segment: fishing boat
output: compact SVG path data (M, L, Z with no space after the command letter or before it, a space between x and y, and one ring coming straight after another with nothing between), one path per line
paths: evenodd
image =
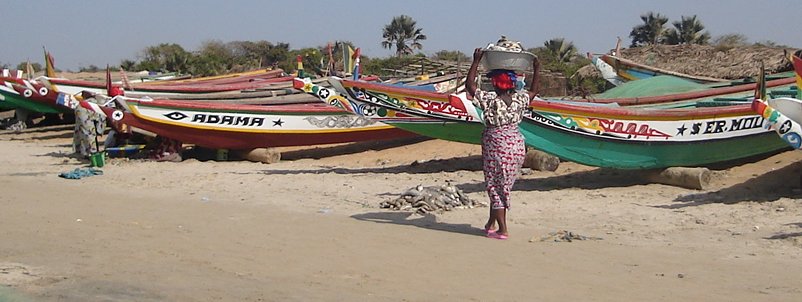
M584 100L579 101L549 100L533 100L531 110L520 126L527 144L566 160L592 166L626 169L648 169L675 166L696 166L737 159L782 149L785 145L764 128L765 120L750 109L750 101L744 93L754 91L755 83L657 96ZM464 96L423 93L406 88L390 87L356 81L332 79L332 84L347 97L408 114L451 122L471 123L481 126L481 114ZM769 87L788 87L793 81L792 77L766 82ZM450 97L450 107L443 104Z
M362 100L367 96L363 94L346 97L334 88L325 87L307 78L303 79L297 78L293 80L295 88L312 95L329 105L357 115L414 133L434 138L465 143L480 144L481 138L482 124L474 120L465 122L445 120L418 115L411 111L410 106L417 106L410 103L402 107L395 104L383 106ZM450 103L445 103L441 101L432 106L439 108L451 107ZM420 99L421 104L416 105L432 108L426 101ZM452 113L460 110L456 108L445 109ZM332 80L331 84L336 86L340 83Z
M123 97L116 97L119 110L111 107L100 107L106 115L112 118L113 124L130 126L152 132L165 137L210 148L225 149L248 149L268 147L313 145L391 139L416 136L411 133L361 117L353 115L333 107L318 103L265 106L185 101L136 99Z
M779 137L795 150L802 149L802 99L802 71L802 58L789 54L789 58L795 70L797 84L796 88L785 95L780 97L764 100L769 96L761 95L752 102L752 109L766 120L770 129L774 129Z
M607 54L597 55L601 60L614 69L618 77L626 81L630 81L653 77L660 75L669 75L678 77L700 83L715 83L728 82L729 80L717 78L692 75L676 72L638 63L630 60Z
M25 79L21 77L21 73L7 70L3 70L3 74L0 78L0 95L4 106L23 109L28 111L42 113L71 113L73 109L63 106L64 98L59 99L59 93L53 90L47 85L38 81Z
M156 97L165 96L193 94L212 93L232 91L253 90L279 82L289 82L293 78L282 76L283 71L279 70L274 70L269 72L270 77L253 80L243 80L232 82L214 83L216 82L187 82L169 83L165 82L156 84L149 82L134 84L129 91L146 96ZM100 82L49 77L43 76L36 79L46 81L57 87L59 91L72 94L76 94L82 91L89 91L93 93L104 93L106 88L106 83Z
M769 127L775 131L777 135L791 147L796 150L802 149L802 100L788 97L783 97L766 100L755 99L752 105L752 109L763 117L767 122Z
M749 100L713 100L682 104L672 108L626 107L604 107L536 100L530 104L531 113L525 117L520 127L527 141L532 142L538 149L566 160L592 166L626 169L650 169L677 166L698 166L739 159L783 149L787 146L773 134L765 129L765 119L752 111Z

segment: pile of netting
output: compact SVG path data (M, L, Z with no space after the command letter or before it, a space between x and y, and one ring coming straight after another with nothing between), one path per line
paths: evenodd
M412 211L422 214L433 212L449 211L456 208L463 208L484 207L488 204L478 202L467 196L463 191L449 183L441 186L433 186L425 187L421 185L408 189L395 199L381 202L379 207L397 210Z

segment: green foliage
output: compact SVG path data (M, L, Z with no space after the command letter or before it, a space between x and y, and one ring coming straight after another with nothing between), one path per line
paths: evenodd
M632 39L631 47L635 47L645 45L653 45L661 43L665 30L664 25L668 22L668 18L658 13L649 12L640 16L643 24L635 26L631 31L630 36Z
M672 23L675 28L669 29L665 32L665 37L664 42L671 45L684 44L707 44L711 38L709 32L703 32L705 28L703 24L698 20L696 15L690 17L682 16L680 21L676 21Z
M392 21L383 28L383 35L384 41L380 42L384 48L391 49L395 47L397 56L402 56L412 54L414 49L422 49L422 45L420 42L427 39L426 35L422 34L422 28L416 28L416 22L410 16L404 15L393 17Z
M387 58L365 58L362 62L362 66L363 74L366 74L382 76L394 76L393 70L402 69L413 62L414 58L410 57L389 57Z
M97 66L95 65L90 65L87 67L80 66L79 68L79 72L98 72L102 70Z
M460 51L441 50L437 52L432 56L433 59L449 61L458 62L464 62L469 61L469 57L464 53Z
M541 66L541 70L546 70L560 73L567 77L567 89L571 94L582 95L597 93L603 91L607 88L607 83L602 77L586 78L578 76L577 71L581 68L590 64L590 60L582 56L577 55L576 50L572 43L558 38L544 42L544 46L540 47L527 49L527 51L531 52L537 56ZM571 47L573 50L569 56L565 50ZM555 47L558 45L564 45L564 47ZM557 51L561 49L565 51Z
M234 56L232 50L227 47L224 43L214 40L203 42L199 51L191 59L192 65L191 63L190 73L194 75L205 76L211 76L225 73L231 70L234 65Z
M289 44L285 43L274 44L267 41L261 40L256 42L248 41L236 41L228 43L227 47L230 51L233 58L233 65L245 70L254 69L278 65L281 62L288 60Z
M560 62L567 62L571 60L575 55L576 57L577 50L572 41L567 41L563 38L559 37L560 38L554 38L544 42L544 46L546 50L550 53L550 57Z
M129 71L131 71L135 69L137 64L135 61L127 59L121 61L120 66L123 69Z
M192 56L192 54L186 51L179 45L174 43L171 44L163 43L157 46L151 46L144 49L141 55L142 59L136 68L142 70L159 71L168 72L172 71L179 72L188 72L189 68L188 64Z
M40 63L31 63L32 68L36 71L40 71L44 69ZM16 67L17 70L26 70L26 68L27 62L20 62ZM0 68L7 68L6 65L4 65L0 64Z
M286 62L290 59L289 50L290 46L286 43L280 43L274 44L267 41L237 41L226 43L215 40L211 40L203 43L198 51L193 53L187 51L177 44L162 44L145 48L140 56L141 60L137 62L130 60L123 60L119 66L127 70L142 70L189 73L198 76L209 76L268 67L287 66Z

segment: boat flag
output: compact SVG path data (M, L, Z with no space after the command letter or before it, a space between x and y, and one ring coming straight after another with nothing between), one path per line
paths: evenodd
M35 72L33 67L29 60L26 63L26 70L27 78L29 79L33 79L34 73Z
M360 59L361 54L361 50L362 49L358 48L352 53L351 57L353 64L352 70L353 78L354 80L358 80L360 76L361 72Z
M796 75L796 80L798 93L797 98L798 98L802 99L802 58L801 58L795 54L791 55L792 62Z
M344 43L342 48L343 50L343 68L345 73L353 72L354 67L355 63L353 59L354 51L355 50L348 45Z
M51 54L43 47L45 54L45 67L46 65L45 75L48 77L56 77L56 76L54 68L54 60Z
M303 63L303 59L302 55L297 55L296 59L297 63L297 69L298 77L303 77L304 70Z

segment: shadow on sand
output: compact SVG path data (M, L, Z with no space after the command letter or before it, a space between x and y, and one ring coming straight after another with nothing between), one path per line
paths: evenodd
M773 240L781 240L798 237L802 237L802 232L791 232L787 233L779 233L769 237L764 237L764 239ZM802 228L802 222L798 223L793 223L785 224L786 226L791 225L795 226L798 228Z
M376 223L414 226L426 229L475 236L486 236L482 229L474 227L468 224L453 224L437 222L434 214L427 214L421 215L408 212L370 212L372 213L355 214L350 217L362 221L368 221Z
M800 174L802 171L802 163L796 162L788 165L780 169L770 171L741 183L736 184L713 192L708 192L681 196L675 199L676 204L656 206L661 208L674 209L695 206L699 206L712 203L732 204L746 201L765 202L775 201L781 198L798 198L802 197L802 191L800 191Z
M263 174L314 174L325 173L348 174L373 173L382 174L396 174L400 173L421 174L425 174L445 172L468 171L482 171L482 163L480 155L471 156L447 159L431 160L424 162L420 162L416 161L410 164L383 167L361 168L342 168L322 166L322 167L315 169L289 170L264 170Z
M343 145L324 147L318 147L293 151L282 152L281 157L282 160L317 159L341 155L355 154L367 151L379 151L383 150L421 142L433 139L432 138L421 136L415 136L417 137L389 140L352 143Z

